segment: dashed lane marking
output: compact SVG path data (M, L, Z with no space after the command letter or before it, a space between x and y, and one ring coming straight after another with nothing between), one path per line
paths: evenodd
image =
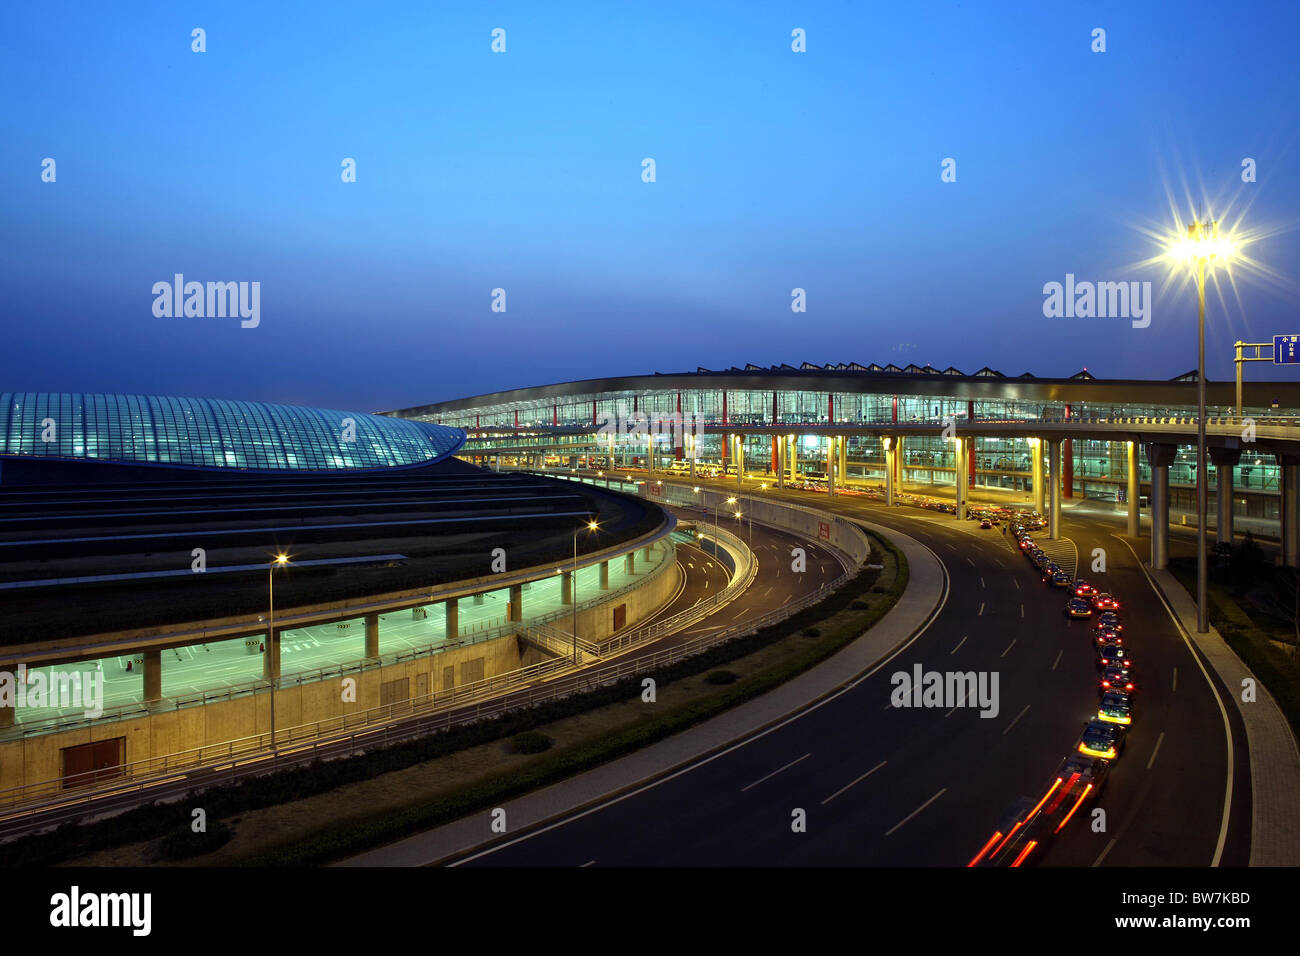
M822 806L826 804L855 785L873 774L887 763L887 761L881 761L880 763L829 796L821 801Z
M742 793L768 780L787 769L796 765L811 756L811 753L805 753L804 755L796 759L761 778L741 788Z

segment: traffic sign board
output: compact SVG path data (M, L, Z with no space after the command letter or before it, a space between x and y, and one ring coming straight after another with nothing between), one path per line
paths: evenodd
M1290 334L1292 335L1274 335L1273 340L1273 364L1300 364L1300 335Z

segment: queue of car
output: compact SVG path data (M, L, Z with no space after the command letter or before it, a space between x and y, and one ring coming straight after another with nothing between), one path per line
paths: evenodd
M1036 803L1024 799L1001 824L991 839L969 865L1022 865L1031 853L1059 833L1084 802L1097 797L1108 778L1111 764L1124 750L1128 730L1134 719L1133 699L1136 687L1118 599L1059 567L1044 550L1034 543L1029 527L1016 520L1009 529L1020 551L1039 573L1045 586L1066 590L1065 615L1071 619L1091 619L1090 638L1095 648L1100 700L1096 713L1086 724L1072 752L1063 761L1046 794Z

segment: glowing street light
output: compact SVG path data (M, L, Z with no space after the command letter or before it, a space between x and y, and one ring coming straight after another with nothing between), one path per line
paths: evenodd
M268 566L268 628L266 650L270 664L270 710L271 744L274 753L276 748L275 701L275 691L279 676L279 660L274 643L275 638L273 588L273 572L278 567L286 567L289 562L289 555L279 552Z
M573 572L571 581L570 596L572 607L573 637L573 661L575 665L579 663L578 648L577 603L578 561L577 542L578 532L584 528L575 528L573 535ZM590 533L598 530L599 524L594 519L588 521L584 527Z
M1207 266L1228 265L1237 253L1237 243L1230 237L1220 235L1217 220L1189 222L1185 234L1169 244L1166 255L1173 263L1194 266L1198 300L1197 451L1197 633L1208 633L1207 598L1207 546L1208 476L1206 448L1206 388L1205 365L1205 278Z

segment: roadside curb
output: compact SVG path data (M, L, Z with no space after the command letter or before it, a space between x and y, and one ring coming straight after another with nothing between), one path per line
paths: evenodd
M1250 866L1295 866L1300 863L1300 811L1295 803L1300 790L1300 751L1287 719L1261 680L1255 677L1213 626L1206 635L1196 633L1196 603L1169 570L1152 569L1144 563L1143 567L1175 613L1184 633L1223 683L1240 716L1246 734L1251 783L1251 825ZM1243 679L1254 680L1257 701L1248 705L1239 698Z
M745 744L822 704L876 670L920 634L947 600L947 578L942 565L932 551L906 534L864 521L856 523L892 541L903 553L909 565L909 583L894 607L864 634L826 660L769 692L664 740L570 778L502 804L512 836L491 834L487 810L338 862L342 866L407 866L435 864L461 858L485 847L508 844L568 817L665 781Z

